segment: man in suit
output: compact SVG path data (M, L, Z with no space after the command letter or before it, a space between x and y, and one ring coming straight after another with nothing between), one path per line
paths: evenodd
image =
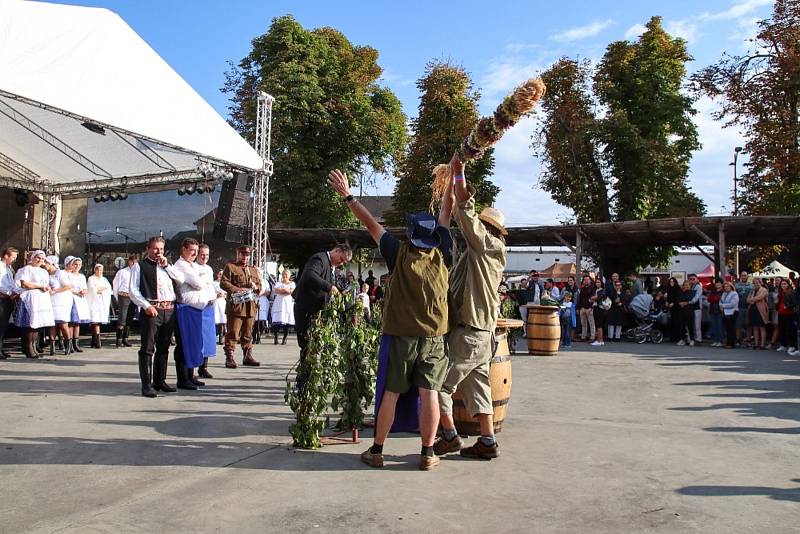
M352 257L352 250L348 244L338 244L331 250L314 254L307 261L297 282L293 293L294 303L295 326L298 341L301 351L301 363L304 359L307 345L307 333L312 317L324 307L330 295L338 293L334 272L335 268L350 261Z
M260 362L256 361L252 355L252 336L254 323L258 312L258 304L257 297L262 288L262 282L258 269L250 264L251 250L249 246L239 246L237 250L237 263L228 263L224 269L220 283L221 287L228 295L226 310L227 322L227 331L225 339L224 350L226 360L225 364L226 368L238 368L233 356L237 341L241 342L244 366L259 366ZM256 296L252 300L234 303L232 299L235 294L244 292L251 289Z
M12 267L18 255L18 250L13 247L7 247L2 252L2 256L0 259L0 359L6 359L11 355L3 349L3 341L9 324L9 320L14 307L14 302L18 297L14 271Z

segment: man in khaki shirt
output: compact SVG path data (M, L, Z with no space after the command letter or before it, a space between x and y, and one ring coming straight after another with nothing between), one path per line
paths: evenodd
M474 191L467 187L464 175L464 164L455 157L451 162L454 175L454 190L456 202L454 216L467 246L449 277L449 290L450 330L447 337L450 366L439 396L442 436L433 447L437 455L458 451L464 457L489 459L499 456L498 447L494 436L492 395L489 379L489 370L493 349L493 335L499 312L499 288L506 262L504 217L500 211L487 206L478 216L475 211ZM452 394L458 389L471 416L478 418L482 435L473 446L462 448L462 442L457 433L452 415Z

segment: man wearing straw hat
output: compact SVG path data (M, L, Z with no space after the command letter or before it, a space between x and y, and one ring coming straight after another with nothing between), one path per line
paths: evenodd
M455 199L454 217L466 243L466 250L461 256L449 276L449 310L450 328L447 338L448 345L449 369L439 395L442 436L434 445L436 455L459 451L463 457L489 459L498 457L498 446L494 437L492 396L489 378L490 363L493 355L494 331L499 313L499 300L497 290L502 278L506 262L504 215L493 207L484 208L478 216L475 211L474 189L467 186L464 174L464 164L455 156L451 161ZM471 416L480 420L481 436L474 445L464 448L456 430L452 414L453 401L452 395L458 390Z

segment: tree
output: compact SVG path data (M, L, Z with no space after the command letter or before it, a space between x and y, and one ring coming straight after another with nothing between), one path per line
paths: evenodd
M687 53L685 40L673 38L662 29L660 17L653 17L637 42L621 41L610 44L593 74L590 63L562 58L543 74L548 90L542 103L546 114L540 131L533 144L545 161L541 185L559 203L572 209L578 223L601 222L700 215L704 212L703 202L687 187L687 176L692 152L700 147L696 128L691 118L696 112L692 107L692 100L680 91L686 75L685 63L692 59ZM671 247L650 247L638 249L590 250L604 270L626 270L667 261L672 253Z
M419 106L419 114L411 123L412 137L408 151L398 166L398 180L395 188L393 209L386 215L387 223L394 225L403 225L405 213L427 210L431 199L432 170L436 164L447 163L461 143L477 123L479 118L477 107L480 94L475 90L468 74L462 67L445 62L433 61L426 66L425 75L417 81L417 86L422 94ZM480 205L490 205L500 190L488 180L494 164L493 150L489 149L483 157L468 166L470 184L476 188L476 203Z
M343 168L355 183L373 172L385 173L392 171L406 144L405 118L399 100L390 90L377 82L382 71L377 63L378 52L369 46L353 46L341 32L331 28L305 30L291 15L274 18L267 33L253 39L251 52L226 73L226 84L222 90L230 95L231 124L248 140L254 141L257 92L264 91L274 96L272 131L272 150L275 172L270 185L270 220L291 227L341 227L354 223L349 210L326 185L325 177L331 168Z
M758 22L760 30L752 44L751 50L742 55L723 55L719 62L700 71L692 77L693 89L700 95L706 95L718 101L721 105L714 118L725 122L725 127L736 126L742 129L747 139L745 151L749 156L746 172L742 175L738 204L740 214L763 215L796 215L800 210L800 6L796 0L776 0L772 18Z

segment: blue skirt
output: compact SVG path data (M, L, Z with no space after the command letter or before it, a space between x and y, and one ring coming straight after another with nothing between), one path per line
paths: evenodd
M31 322L31 318L27 307L24 303L20 301L17 306L15 324L17 327L21 328L26 327L24 328L30 327Z
M418 388L412 385L408 392L403 394L399 397L396 405L395 416L391 432L417 432L419 429L419 401ZM392 336L386 335L382 335L379 353L379 358L376 385L375 416L377 417L385 388L388 369L389 354Z
M178 328L181 337L184 359L188 368L196 368L201 366L205 357L214 357L216 353L216 330L214 318L214 306L207 306L201 310L182 304L177 304L176 309Z
M90 320L80 320L77 310L77 306L73 303L70 315L70 324L87 324L91 322Z

